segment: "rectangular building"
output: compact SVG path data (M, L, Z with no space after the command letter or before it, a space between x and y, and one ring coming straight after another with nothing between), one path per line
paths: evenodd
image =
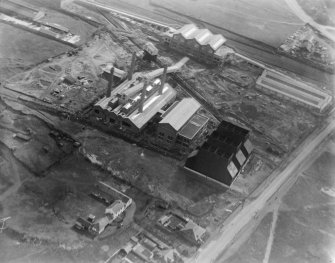
M268 93L278 95L276 96L282 97L308 107L312 109L316 109L321 112L331 104L332 96L323 91L313 87L303 82L273 71L264 70L261 76L258 78L256 87Z
M195 141L205 128L209 118L198 114L197 113L201 107L201 106L195 99L191 98L185 98L179 102L174 103L161 117L162 118L158 125L157 130L157 138L160 145L162 147L169 150L175 149L183 152L187 152L193 145Z
M213 34L207 29L199 29L196 25L192 24L188 24L172 33L166 34L163 39L171 48L183 53L187 54L207 63L212 64L219 63L222 59L221 55L222 51L219 51L222 46L227 40L220 34Z
M177 92L168 84L164 84L164 87L160 90L161 83L159 79L155 79L145 87L143 81L136 82L132 81L127 81L112 91L110 96L105 97L95 104L94 111L95 116L102 119L107 125L133 133L137 133L143 130L151 119L164 107L174 101Z
M245 129L225 121L223 121L214 132L210 135L208 139L200 148L195 155L187 159L184 167L188 170L205 177L210 178L226 185L229 187L240 172L242 168L249 158L253 148L248 138L249 136L249 131Z

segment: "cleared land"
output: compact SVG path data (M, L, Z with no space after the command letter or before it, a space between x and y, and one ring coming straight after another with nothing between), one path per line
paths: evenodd
M35 64L54 56L69 50L68 46L59 43L18 28L5 24L0 23L0 72L0 79L5 79L14 75L17 73L22 71Z

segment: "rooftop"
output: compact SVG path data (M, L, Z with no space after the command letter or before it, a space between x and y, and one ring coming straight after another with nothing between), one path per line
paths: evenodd
M216 50L223 45L226 41L226 39L220 34L213 35L208 29L199 29L196 25L192 24L189 24L185 25L181 28L177 30L173 33L174 35L179 34L180 34L186 39L195 39L199 44L200 45L209 45L214 51Z
M171 127L177 131L179 131L194 114L199 110L201 106L195 99L191 98L185 98L182 100L170 111L163 118L160 122L160 124L165 123L171 125Z
M230 185L232 180L237 174L243 164L234 162L234 156L239 153L239 151L244 143L248 140L249 131L225 121L222 121L218 127L210 136L206 142L201 146L197 154L187 159L185 166L188 169L192 171L206 176L222 182L227 185ZM237 161L240 162L241 160L245 161L249 155L244 157L240 155ZM246 151L250 154L248 150Z
M180 135L186 138L191 139L202 129L207 122L208 122L209 118L198 114L197 114L193 116L180 131L179 134Z
M159 95L158 90L150 97L145 100L143 107L143 112L139 112L139 109L137 109L131 114L127 117L137 128L141 129L156 113L172 100L176 97L176 92L169 84L165 84L164 86L162 95Z
M289 77L272 71L264 70L263 74L258 78L257 83L260 86L276 93L282 94L295 100L319 109L320 110L324 109L330 103L332 99L330 95L323 91L313 87L303 82Z

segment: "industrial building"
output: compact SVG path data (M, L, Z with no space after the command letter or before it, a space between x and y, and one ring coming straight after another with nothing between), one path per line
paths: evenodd
M173 149L178 150L185 152L194 147L196 140L202 133L204 131L209 118L204 116L197 113L200 110L201 106L195 99L191 98L184 98L182 101L176 102L166 110L167 111L161 115L162 120L158 123L157 132L157 138L160 146L164 148L169 150Z
M230 186L235 179L236 179L242 168L246 163L253 149L252 145L248 138L249 136L249 131L245 129L225 121L222 121L216 130L212 133L204 144L200 148L197 152L187 159L184 167L188 170L196 174L212 180L214 180L227 186Z
M174 32L169 32L164 35L163 40L169 47L178 51L194 57L197 59L207 63L212 64L220 63L230 53L226 51L234 52L230 49L226 49L228 48L222 45L227 41L221 34L213 34L207 29L199 29L196 25L192 24L187 24L182 27Z
M155 115L166 105L173 102L177 93L169 84L161 83L161 79L156 79L153 81L143 80L142 79L135 82L127 81L121 84L119 88L115 89L108 94L94 106L94 114L99 118L100 118L109 125L133 133L137 133L143 130L144 128Z
M317 109L320 113L331 104L332 99L331 95L330 95L325 92L308 85L301 81L294 79L282 74L274 72L275 71L264 70L262 74L258 79L256 83L256 87L268 93L278 95L276 96L282 97L308 107L312 109Z
M112 128L124 131L131 134L137 134L143 130L153 118L163 113L165 109L174 102L176 96L176 92L170 85L165 82L166 74L172 72L177 71L183 64L187 62L187 59L183 59L175 65L162 69L158 69L148 73L132 73L135 63L134 55L131 65L131 67L126 80L112 90L114 78L114 73L111 72L106 96L96 103L93 110L93 116L100 122L102 122ZM161 74L162 78L158 78Z

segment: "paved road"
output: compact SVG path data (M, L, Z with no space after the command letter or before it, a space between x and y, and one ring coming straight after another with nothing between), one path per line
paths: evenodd
M292 179L304 162L310 155L317 148L321 142L331 134L335 128L335 121L331 121L327 126L317 133L313 133L296 151L292 153L292 157L287 165L282 169L278 170L272 174L269 180L265 181L245 203L242 209L221 229L219 237L207 244L204 248L200 249L196 258L193 258L188 261L189 263L194 262L201 263L214 262L219 257L223 250L229 247L234 239L248 224L251 221L261 213L264 207L266 207L273 196L284 186L287 188L295 181Z

